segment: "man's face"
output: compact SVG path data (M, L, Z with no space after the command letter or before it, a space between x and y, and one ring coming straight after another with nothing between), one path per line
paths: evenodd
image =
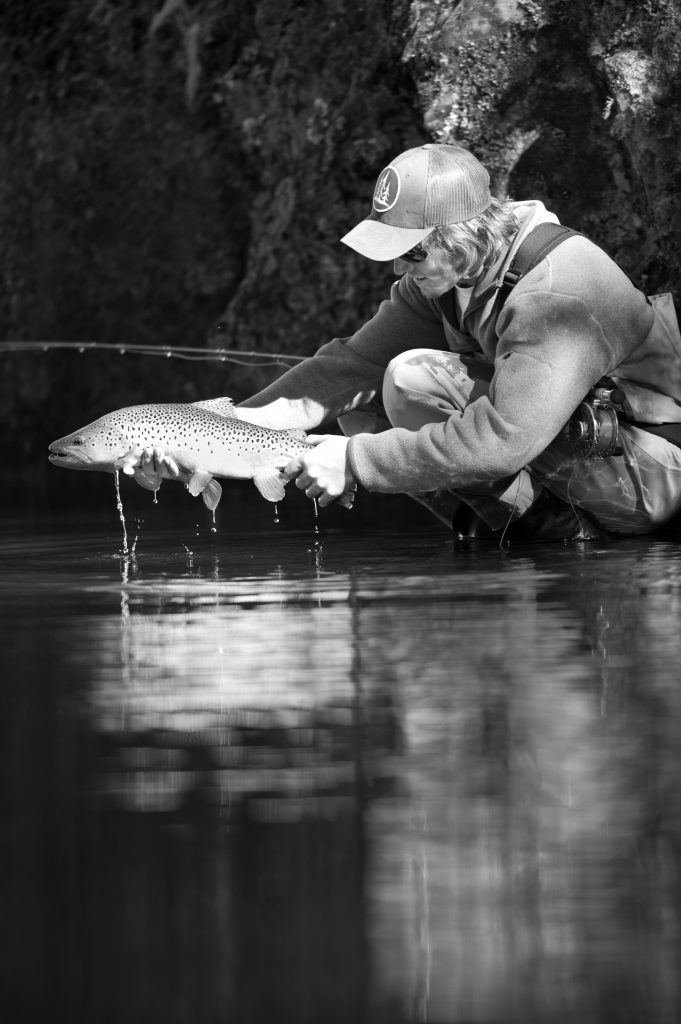
M436 298L445 294L456 284L461 283L461 273L454 257L435 246L429 253L418 246L406 254L407 258L414 253L419 257L417 262L413 255L411 259L399 257L393 261L395 273L399 275L408 274L426 298Z

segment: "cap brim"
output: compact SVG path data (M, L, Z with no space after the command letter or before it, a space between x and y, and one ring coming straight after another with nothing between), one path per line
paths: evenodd
M394 260L421 242L432 232L433 228L405 228L395 227L374 219L366 219L341 238L341 242L347 245L369 259L380 261Z

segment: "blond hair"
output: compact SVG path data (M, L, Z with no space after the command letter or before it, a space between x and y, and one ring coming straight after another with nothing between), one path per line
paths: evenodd
M427 238L423 244L426 250L440 249L453 258L463 280L475 277L489 269L497 260L503 248L508 245L517 232L519 225L510 200L492 198L490 205L477 217L468 221L436 228Z

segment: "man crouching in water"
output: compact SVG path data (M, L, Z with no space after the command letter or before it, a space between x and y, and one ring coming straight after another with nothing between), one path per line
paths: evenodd
M370 215L341 240L370 260L393 261L398 279L374 316L349 338L334 340L237 408L240 418L266 427L315 429L337 418L345 436L314 435L315 448L290 462L285 471L307 495L325 506L354 484L378 492L413 494L457 530L466 509L477 529L527 540L587 537L602 530L614 534L649 533L681 509L681 449L653 425L681 422L681 355L675 347L674 331L630 280L602 250L579 234L571 233L515 282L506 276L520 247L536 227L558 221L539 201L513 202L491 197L488 172L469 151L454 145L428 144L402 152L378 176ZM619 412L602 425L619 436L607 451L580 458L565 428L577 408L604 377L617 392ZM600 432L597 418L590 426L596 450Z

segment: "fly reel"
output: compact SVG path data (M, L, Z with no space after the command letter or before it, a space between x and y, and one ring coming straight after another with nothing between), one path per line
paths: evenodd
M618 411L611 398L612 390L604 388L598 388L579 405L568 423L568 436L576 457L582 459L591 457L600 458L623 454L619 442L619 432Z

